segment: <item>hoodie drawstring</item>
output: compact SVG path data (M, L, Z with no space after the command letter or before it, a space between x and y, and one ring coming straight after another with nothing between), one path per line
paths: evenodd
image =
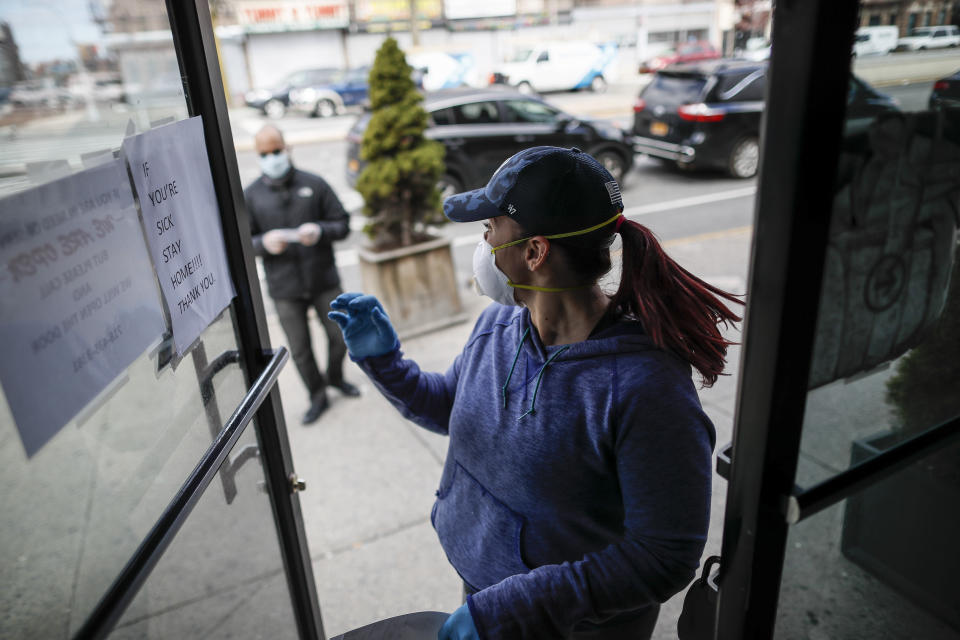
M540 385L546 368L552 361L569 348L569 344L561 348L549 357L541 368L537 378L536 386L534 391L530 408L525 413L520 416L520 419L535 412L535 404Z
M505 409L507 405L506 391L513 374L517 362L523 345L529 333L529 327L527 327L521 338L511 367L505 383L504 384L501 389L503 401L503 408Z

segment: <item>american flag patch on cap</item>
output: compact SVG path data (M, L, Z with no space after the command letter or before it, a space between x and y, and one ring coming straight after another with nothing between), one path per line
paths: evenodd
M605 182L604 184L608 192L610 199L612 205L622 206L622 198L618 184L616 181Z

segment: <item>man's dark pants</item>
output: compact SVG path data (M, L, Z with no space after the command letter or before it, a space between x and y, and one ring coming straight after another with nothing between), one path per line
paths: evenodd
M342 291L338 286L310 298L274 300L281 326L287 337L292 359L310 394L311 400L323 393L327 385L340 385L343 381L343 361L347 351L339 326L326 315L330 310L330 304ZM328 360L326 377L320 372L312 349L308 319L308 309L313 306L326 332L328 343Z

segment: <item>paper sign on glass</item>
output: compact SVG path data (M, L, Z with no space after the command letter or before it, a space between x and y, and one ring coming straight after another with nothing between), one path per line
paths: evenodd
M207 156L201 118L197 116L124 139L123 152L129 166L139 200L151 254L172 324L174 342L178 355L182 355L229 303L235 294L227 263L220 218Z
M164 333L165 321L123 161L116 160L0 200L0 344L4 345L0 366L0 380L28 457L33 455Z

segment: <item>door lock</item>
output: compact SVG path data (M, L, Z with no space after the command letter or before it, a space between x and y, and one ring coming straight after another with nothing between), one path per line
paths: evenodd
M292 493L296 493L301 492L306 490L306 481L298 477L296 473L291 473L288 478L289 478Z

